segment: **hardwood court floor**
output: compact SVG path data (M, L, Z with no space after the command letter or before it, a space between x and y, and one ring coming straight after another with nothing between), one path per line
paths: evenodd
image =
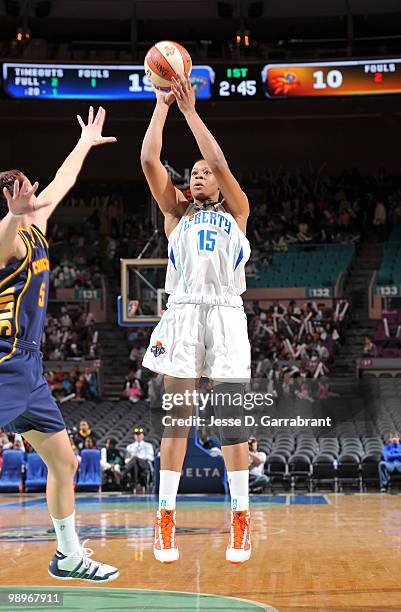
M95 550L94 558L120 567L121 576L109 587L213 594L234 597L269 605L280 611L300 609L310 611L361 610L401 610L401 495L367 494L363 495L281 496L260 498L252 506L253 530L253 551L251 561L241 566L229 565L224 558L228 534L228 505L222 500L211 501L207 496L191 502L188 496L179 501L177 516L179 529L178 538L181 557L180 562L165 566L157 563L152 556L154 501L148 498L111 496L79 497L77 511L81 537L92 539L87 545ZM54 534L46 532L50 527L43 496L1 497L0 502L0 585L61 586L47 575L47 565L55 550ZM88 583L68 583L62 585L78 584L88 588ZM201 609L189 605L180 609Z

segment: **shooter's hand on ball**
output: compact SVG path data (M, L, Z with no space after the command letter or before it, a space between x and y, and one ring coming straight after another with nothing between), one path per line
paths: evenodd
M189 75L184 78L178 77L172 79L172 91L177 101L178 106L181 111L184 115L192 111L195 107L195 91L191 83Z
M100 106L95 117L94 116L94 110L92 106L90 106L87 125L86 126L80 115L77 115L78 121L82 129L80 140L91 147L116 142L116 137L108 137L102 136L102 131L106 116L106 110Z

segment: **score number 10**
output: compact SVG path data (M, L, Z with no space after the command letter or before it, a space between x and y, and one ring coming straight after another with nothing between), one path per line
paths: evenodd
M313 76L314 80L313 87L315 89L324 89L327 87L335 89L341 87L343 83L343 76L340 70L333 69L333 70L328 71L326 75L324 74L323 70L318 70L313 72Z

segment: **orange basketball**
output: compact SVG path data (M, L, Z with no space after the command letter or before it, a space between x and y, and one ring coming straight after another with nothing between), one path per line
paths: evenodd
M154 86L159 89L170 89L172 77L189 75L192 68L192 60L187 50L181 45L172 41L162 41L157 43L150 49L146 55L144 63L145 73Z

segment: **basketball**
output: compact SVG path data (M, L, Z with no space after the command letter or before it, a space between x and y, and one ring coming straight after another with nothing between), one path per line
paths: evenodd
M191 73L192 65L192 60L187 50L181 45L175 42L169 41L160 41L150 48L146 55L144 63L145 73L153 85L159 89L170 89L172 78L178 76L182 77Z

